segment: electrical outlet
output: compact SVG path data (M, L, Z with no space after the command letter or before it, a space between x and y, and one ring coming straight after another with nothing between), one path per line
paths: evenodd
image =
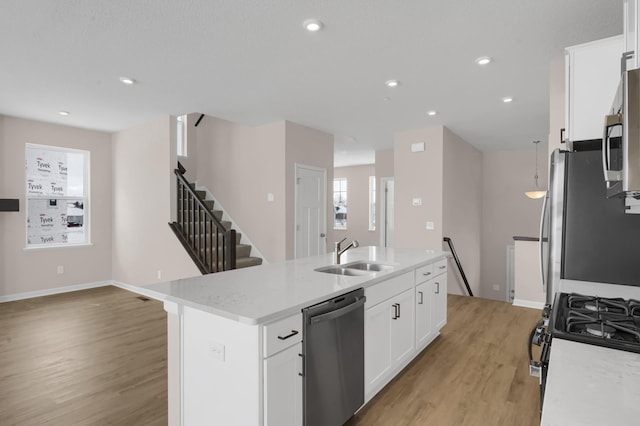
M426 223L426 229L429 230L433 230L435 229L434 224L434 222L429 221L427 222Z
M500 290L500 286L496 284L493 285L493 289L494 291L498 291Z
M57 274L63 274L64 272L64 266L62 265L58 265L57 268Z
M415 206L421 206L422 204L422 198L413 198L412 201L412 205Z

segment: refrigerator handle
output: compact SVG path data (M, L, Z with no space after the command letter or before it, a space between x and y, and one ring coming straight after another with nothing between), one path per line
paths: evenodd
M545 219L548 213L547 209L549 194L548 190L544 197L542 210L540 223L539 244L539 251L540 269L542 288L546 292L545 287L544 258L543 242L544 240L545 228L544 230Z

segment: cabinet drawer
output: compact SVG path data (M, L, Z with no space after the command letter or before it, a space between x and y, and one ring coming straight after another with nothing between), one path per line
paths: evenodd
M446 272L447 270L447 263L448 259L446 258L440 260L433 265L434 270L433 271L433 276L436 276Z
M367 298L366 305L366 309L368 309L383 301L388 299L414 286L414 277L413 272L407 272L407 273L372 286L364 290Z
M265 325L263 338L264 342L264 357L268 357L290 346L302 341L302 314L300 313L269 324Z
M420 267L415 270L415 284L419 284L426 281L430 279L434 276L434 263Z

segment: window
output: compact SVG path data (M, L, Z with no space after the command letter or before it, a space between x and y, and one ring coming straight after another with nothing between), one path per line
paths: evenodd
M176 128L177 136L176 140L177 142L177 156L187 157L187 115L183 115L176 118L177 122Z
M342 178L340 179L334 179L333 187L334 221L334 229L347 229L347 179Z
M376 228L376 180L375 176L369 176L369 230L373 232Z
M90 243L88 222L88 174L89 152L55 147L27 144L25 154L26 166L27 247L44 247Z

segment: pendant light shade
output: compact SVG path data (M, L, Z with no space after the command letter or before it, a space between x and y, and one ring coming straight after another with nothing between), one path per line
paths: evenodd
M535 151L536 155L535 162L535 172L534 176L535 186L536 189L531 191L526 191L525 194L528 198L534 199L538 199L543 197L546 195L546 191L540 190L538 183L538 153L537 155L539 140L536 141L532 141L535 145Z

